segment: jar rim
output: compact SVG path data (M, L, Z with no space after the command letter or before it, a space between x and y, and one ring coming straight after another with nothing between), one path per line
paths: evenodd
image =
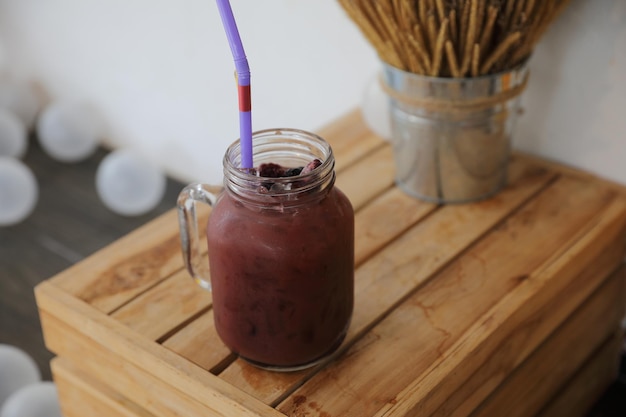
M270 153L294 153L300 160L308 162L318 158L322 164L311 172L295 176L273 178L257 176L252 170L242 169L239 163L241 159L241 144L239 138L228 147L223 159L224 177L225 185L240 195L243 193L247 194L251 191L258 191L262 183L272 182L272 188L262 195L273 197L296 194L310 191L328 182L332 176L330 183L334 182L334 156L330 144L319 135L301 129L287 128L274 128L256 131L252 133L253 159L260 159L264 162L271 162L263 160ZM259 165L256 161L255 168Z

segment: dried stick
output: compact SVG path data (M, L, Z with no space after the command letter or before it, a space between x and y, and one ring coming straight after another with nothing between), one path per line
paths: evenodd
M517 28L517 27L519 23L519 18L525 3L525 0L517 0L515 9L511 20L509 23L509 28L514 29L512 28Z
M428 18L427 25L428 23L427 30L430 46L431 56L434 56L434 52L436 47L437 37L437 30L436 19L434 13L429 13Z
M427 73L429 73L432 67L430 58L426 50L423 42L421 42L412 35L409 38L409 42L418 53L418 55L421 59L422 65ZM416 27L415 32L420 33L419 27L417 24Z
M420 0L417 2L418 4L419 21L424 25L426 24L428 16L426 8L426 3L424 0Z
M536 9L531 27L527 31L526 37L521 46L517 48L510 58L510 65L516 65L524 59L529 56L536 44L547 29L550 24L562 11L569 3L570 0L562 0L557 5L557 1L544 2L540 2Z
M419 52L411 41L410 37L411 35L401 38L403 43L403 55L405 56L409 66L409 71L421 74L426 74L427 72L425 69Z
M546 15L551 2L545 1L540 1L535 9L530 26L526 29L524 38L522 39L522 43L513 54L511 58L512 62L517 62L529 55L535 43L535 38L534 34L538 31L538 28L541 23L542 17Z
M377 51L382 60L398 68L404 68L403 62L396 51L395 47L389 47L389 36L383 26L381 26L381 21L375 17L374 11L370 8L366 6L357 9L352 5L345 4L346 2L342 0L342 5L344 5L347 11L353 15L355 20L361 28L365 36L372 44ZM379 26L374 26L375 21ZM365 13L369 12L369 16Z
M390 0L390 16L393 21L397 22L398 27L402 30L403 34L405 29L404 25L404 22L402 14L401 6L400 1L402 0Z
M476 77L480 75L479 73L480 53L480 45L476 43L473 47L472 60L471 69L471 73L472 77Z
M376 2L374 6L377 13L377 17L384 27L388 35L389 39L393 40L395 45L401 31L398 26L398 21L393 14L392 7L390 3L380 2ZM399 41L397 44L399 45Z
M398 57L403 64L401 68L408 69L409 65L406 56L402 52L404 48L403 47L402 42L399 35L400 32L396 23L391 18L383 9L384 6L380 3L376 3L376 8L381 21L390 35L389 40Z
M446 18L445 7L443 3L443 0L436 0L436 7L439 20L442 26L445 18Z
M449 20L445 17L442 23L438 34L434 51L433 59L433 63L430 74L432 76L438 76L440 71L442 61L444 45L447 35Z
M413 34L417 42L418 41L422 46L423 44L423 50L427 52L428 52L429 49L427 48L428 44L425 40L426 39L424 35L423 27L418 24L415 24L413 28Z
M495 72L513 67L529 56L536 44L554 20L571 0L346 0L338 0L348 15L357 25L383 61L407 71L435 76L452 76L457 77L474 76Z
M456 9L452 9L450 12L449 16L450 32L450 36L453 43L459 42L458 41L458 29L457 22Z
M521 32L515 32L508 35L494 50L485 61L483 65L480 70L481 75L485 75L488 72L498 59L499 59L519 40L521 36Z
M401 0L402 17L407 25L405 28L406 31L409 32L411 31L414 25L418 23L417 16L417 11L415 8L413 0Z
M488 46L492 38L494 26L498 15L498 10L495 6L489 5L487 15L487 21L484 28L479 42L481 51L484 51L488 49Z
M427 14L436 14L436 9L435 0L421 0L419 1L426 2L427 2Z
M416 54L408 54L408 59L410 67L410 72L412 72L418 74L427 74L427 72L418 58ZM408 38L407 40L406 38L407 43L409 42Z
M386 18L393 22L397 30L399 37L401 37L402 31L400 15L400 11L398 5L398 0L380 0L376 3L382 7L377 7L380 17L383 14L385 14Z
M486 12L485 1L487 0L478 0L477 8L476 25L477 30L476 33L476 39L479 39L482 33L482 30L485 16Z
M407 69L405 66L403 61L391 41L387 40L385 43L385 47L387 51L388 55L388 60L386 62L395 67L402 69Z
M461 73L463 77L469 69L471 63L472 49L473 45L475 41L476 33L477 4L477 0L471 0L469 24L468 32L466 37L465 44L461 66Z
M513 8L515 0L507 0L506 3L504 14L504 18L502 22L503 27L506 31L510 26L510 21L512 16ZM548 2L551 0L545 0L544 1Z
M370 19L365 16L362 9L355 7L352 1L348 0L338 0L347 13L357 24L366 38L381 56L385 56L385 52L384 42L381 35L373 25Z
M460 19L459 32L459 41L458 45L459 58L462 60L465 49L466 39L469 22L470 8L470 1L466 0L463 5L462 14Z
M533 44L537 42L541 36L545 33L549 26L556 17L561 14L561 13L569 3L570 0L562 0L559 2L555 1L553 2L549 2L551 5L548 10L549 10L541 20L541 22L534 35Z
M381 39L388 39L390 35L386 31L381 21L378 17L376 10L371 2L367 0L359 0L361 7L360 7L364 12L370 22L376 29L380 35Z
M528 19L531 15L534 9L535 4L535 0L528 0L526 4L526 6L524 12Z
M445 44L447 58L451 73L453 77L461 77L461 76L457 61L456 56L452 42L449 39Z

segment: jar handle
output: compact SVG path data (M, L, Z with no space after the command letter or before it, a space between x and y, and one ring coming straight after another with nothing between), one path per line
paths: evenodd
M185 265L195 282L203 288L211 291L211 286L209 279L208 262L202 257L202 253L196 206L197 201L213 207L222 191L221 187L195 183L187 186L180 192L177 201L178 217L182 252Z

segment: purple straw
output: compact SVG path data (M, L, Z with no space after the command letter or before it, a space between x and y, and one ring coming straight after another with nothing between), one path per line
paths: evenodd
M250 88L250 71L249 66L237 27L229 0L217 0L217 4L234 60L237 75L239 106L240 142L241 152L241 164L242 168L253 168L252 147L251 97Z

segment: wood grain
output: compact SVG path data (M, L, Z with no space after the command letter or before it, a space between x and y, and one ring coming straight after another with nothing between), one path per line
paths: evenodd
M470 413L471 417L484 417L502 414L512 417L531 417L536 415L541 409L576 372L581 364L591 357L594 352L602 346L605 341L619 329L624 313L623 309L616 309L615 305L623 305L623 295L625 280L624 270L620 270L612 275L583 305L574 312L565 324L560 327L518 368L511 372L506 369L496 369L494 373L498 372L508 374L506 380L475 410ZM463 415L457 412L446 415ZM615 354L614 362L620 356ZM579 410L578 415L582 414L584 410ZM566 353L567 360L562 359Z
M93 255L63 271L51 280L60 288L106 313L113 311L137 295L160 282L183 267L183 262L180 249L177 215L175 211L169 211L148 225L144 225ZM79 281L76 276L83 277Z
M55 358L51 364L54 374L54 379L62 407L62 411L65 417L101 417L155 417L122 395L90 377L79 370L69 361L62 358Z
M225 361L232 360L230 350L224 345L216 331L214 324L213 314L212 309L192 322L163 342L163 346L191 361L209 372L219 366Z
M155 341L160 340L199 314L208 310L212 304L211 292L200 289L190 277L186 270L182 270L158 284L149 291L142 294L114 312L111 316L132 329L138 334Z
M579 230L588 229L595 216L613 199L612 195L574 180L561 179L464 254L461 258L418 291L415 295L397 308L363 339L356 343L342 360L326 368L310 380L278 408L287 414L301 412L301 398L323 405L323 411L332 415L343 415L349 411L358 415L372 415L381 408L387 408L390 415L407 415L415 412L412 406L406 407L416 399L416 389L411 382L429 376L432 363L439 363L467 330L504 297L516 288L554 256L561 255L560 250L565 242L580 240ZM371 295L356 294L368 304L362 311L378 311L390 292L388 283L408 280L419 273L419 263L426 259L419 250L414 249L409 257L413 262L395 260L384 263L392 266L389 274L376 270L379 285L371 286ZM445 374L459 376L456 368L447 363ZM359 327L359 314L354 315L353 329ZM420 411L429 414L435 410L419 406ZM419 396L430 391L420 384ZM439 395L445 395L454 385L448 385ZM401 251L385 251L387 257ZM545 235L545 227L550 227L550 236ZM392 358L384 353L394 351ZM540 246L532 243L539 241L543 242ZM367 377L361 372L367 368ZM482 330L481 335L490 334ZM621 210L622 222L624 206Z
M551 171L560 173L564 175L592 182L600 183L604 186L619 194L626 196L626 186L617 182L605 179L594 174L563 163L529 154L518 151L515 152L516 156L523 159L529 163L537 164Z
M559 311L551 308L555 297L560 296L565 286L574 275L580 273L581 267L585 271L594 270L593 259L612 245L617 245L618 259L614 261L613 266L618 265L624 249L624 201L619 200L605 212L601 221L595 223L589 233L570 247L567 253L546 263L535 275L531 275L517 291L510 293L478 320L459 342L450 351L450 356L446 358L448 365L457 364L454 375L444 373L445 368L439 366L439 359L430 366L425 378L417 380L405 388L399 398L404 404L387 415L393 415L402 411L410 413L421 407L430 408L433 402L441 404L446 391L457 388L462 375L472 375L479 365L493 357L493 350L518 333L504 331L496 332L497 328L514 328L537 316L538 306L542 306L549 311L548 317L556 320L567 314L567 310ZM535 344L539 343L550 329L550 322L545 320L533 320L541 325L533 336ZM572 307L580 303L585 291L579 291L577 297L562 298L561 304ZM415 386L420 383L433 389L416 393ZM472 361L467 361L460 358L472 357ZM478 402L480 398L468 397ZM613 306L621 310L623 306ZM445 390L438 390L445 385ZM608 269L612 265L604 265Z
M572 320L572 315L584 301L596 288L604 283L625 249L623 245L616 245L602 252L576 276L570 278L565 287L559 287L558 291L554 289L543 289L546 293L557 296L552 303L536 302L541 306L527 318L523 319L514 330L510 332L496 349L508 353L504 355L495 355L487 358L462 385L459 389L452 393L432 415L437 416L467 416L481 403L489 403L489 399L485 400L486 396L499 397L492 392L498 387L507 384L506 378L523 366L529 355L540 356L549 356L548 352L537 353L548 336L555 328L562 327ZM587 322L577 321L577 331L593 334L598 329L583 325ZM601 309L610 308L614 315L620 302L610 303L611 297L605 296L604 305ZM568 366L579 366L583 361L570 360L568 355ZM547 365L543 371L550 374L554 369ZM561 335L557 336L549 336L557 339L564 339L569 336ZM617 282L613 286L620 288L619 277L612 280ZM569 350L565 349L560 353L565 354ZM527 389L518 387L519 391ZM615 325L607 333L614 330ZM544 398L545 403L550 398ZM543 317L550 317L546 321Z
M78 367L101 381L108 381L108 386L129 396L138 405L159 416L169 417L214 413L220 415L255 416L281 416L278 412L225 383L221 380L165 348L136 334L130 329L63 291L50 282L39 284L36 290L37 302L40 308L40 315L45 331L46 346L60 356L70 358L81 357Z
M391 241L437 209L437 205L412 198L407 195L400 190L394 187L355 214L355 264L358 266Z
M341 172L347 167L359 161L378 148L386 146L387 142L378 137L368 128L363 119L361 109L355 109L320 129L318 134L330 143L335 157L336 163L335 168L336 172Z
M392 159L392 150L390 146L384 146L367 155L356 164L349 167L344 170L338 175L336 183L337 187L347 195L356 211L360 209L375 197L383 191L388 189L394 184L394 165Z

